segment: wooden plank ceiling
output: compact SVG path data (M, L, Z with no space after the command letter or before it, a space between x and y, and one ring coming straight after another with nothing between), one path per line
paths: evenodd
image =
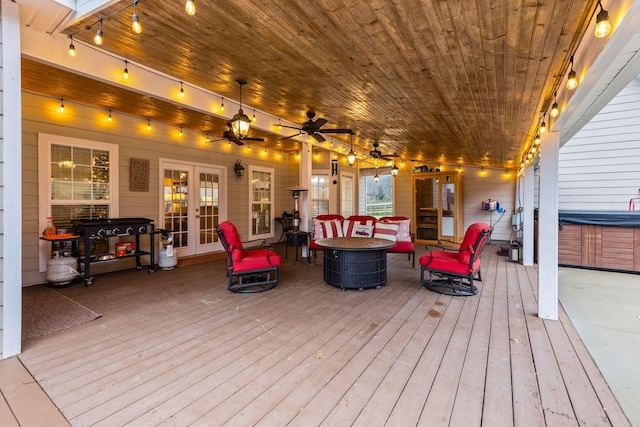
M329 120L325 128L353 128L355 145L369 152L376 140L383 152L432 162L510 168L517 167L522 146L532 138L542 111L548 109L557 83L568 67L568 57L576 47L595 8L595 2L584 0L401 0L321 0L317 1L237 0L230 2L198 2L195 17L184 14L184 0L139 0L136 10L144 29L139 36L131 31L132 0L116 3L64 30L76 39L91 45L98 18L102 15L105 40L101 49L237 101L239 77L249 81L242 92L246 111L252 107L295 123L304 123L308 109ZM27 90L221 135L226 128L224 121L163 102L25 59L23 63L23 87ZM265 144L279 149L298 148L297 143L258 131L253 135L267 138ZM344 134L335 136L348 142Z

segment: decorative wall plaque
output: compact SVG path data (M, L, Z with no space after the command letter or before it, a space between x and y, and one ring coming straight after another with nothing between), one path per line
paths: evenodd
M149 172L150 164L149 160L141 159L131 158L130 165L130 191L138 191L145 192L149 191Z

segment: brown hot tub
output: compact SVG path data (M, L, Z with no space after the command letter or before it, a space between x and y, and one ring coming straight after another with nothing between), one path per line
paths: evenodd
M636 272L640 272L640 211L566 211L560 210L559 215L558 252L558 263L562 266L572 266L597 269Z

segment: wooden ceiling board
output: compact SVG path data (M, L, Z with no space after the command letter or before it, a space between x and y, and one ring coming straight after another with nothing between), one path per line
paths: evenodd
M119 2L65 30L75 38L91 45L99 16L103 16L104 49L110 53L237 101L238 95L237 77L249 81L242 91L245 112L255 108L288 121L303 124L309 109L328 120L326 127L353 128L355 145L369 152L376 140L384 152L398 152L404 157L455 164L459 163L498 167L514 167L525 144L534 134L537 116L553 94L553 86L566 69L569 53L575 48L595 7L590 0L551 0L544 2L528 0L324 0L314 1L238 0L221 4L199 2L197 14L191 18L184 13L184 0L140 0L136 10L144 31L138 36L131 31L131 1ZM104 97L116 102L135 95L113 95L105 85L82 82L83 91L65 90L66 96L89 104ZM148 107L138 106L136 112L174 120L175 114L162 114L161 108L176 109L176 105L146 100ZM297 144L284 142L265 131L266 145L291 147ZM203 118L184 107L179 118L206 124ZM64 87L66 77L71 85L75 79L67 73L57 82ZM29 91L45 91L32 80ZM211 126L224 129L224 121L217 119ZM347 136L335 135L337 139L349 143ZM27 61L25 67L37 65Z

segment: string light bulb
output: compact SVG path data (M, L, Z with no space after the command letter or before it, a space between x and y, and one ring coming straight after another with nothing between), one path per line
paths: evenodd
M94 43L97 45L102 45L103 41L103 36L102 23L103 19L101 16L98 21L99 26L94 37Z
M62 97L61 99L61 103L59 109L60 112L64 112L65 108L64 103Z
M129 75L128 66L128 62L129 61L125 60L125 67L123 71L123 75L124 79L128 79Z
M113 118L112 120L112 112L113 111L109 110L107 120L108 122L112 122Z
M206 140L205 138L206 143L210 143L210 138L208 133L206 133Z
M537 145L539 145L541 141L540 135L537 132L534 139L534 143Z
M546 127L545 117L546 119L546 112L543 116L543 120L540 126L540 132L541 134L546 132L547 128Z
M140 0L136 0L133 4L134 10L133 8L132 21L132 29L136 34L140 34L142 31L142 27L140 23L139 18L136 12L136 8L139 1Z
M603 7L600 0L599 0L598 5L600 8L600 12L597 14L595 32L595 37L599 38L603 38L607 36L611 31L611 25L609 19L608 13Z
M556 117L559 115L559 110L557 100L557 92L555 92L554 95L554 102L552 105L551 111L550 112L550 116L555 118Z
M185 94L183 86L183 82L181 80L180 82L180 97L183 98L184 98Z
M188 15L192 16L196 14L196 10L195 1L193 0L187 0L185 6L185 11Z
M577 80L576 73L573 69L574 57L575 56L571 55L570 60L570 72L568 73L567 86L568 90L572 90L576 88L578 84Z
M224 97L221 97L221 100L220 111L224 111L225 107L224 106Z
M252 122L254 122L255 123L257 119L256 116L256 111L254 108L253 111Z
M148 119L147 130L151 131L149 130L151 130L151 126L150 119Z
M69 35L70 40L69 49L69 54L71 57L75 57L76 55L75 47L73 43L73 39L72 35Z
M183 128L184 127L180 126L179 135L181 138L183 135Z

